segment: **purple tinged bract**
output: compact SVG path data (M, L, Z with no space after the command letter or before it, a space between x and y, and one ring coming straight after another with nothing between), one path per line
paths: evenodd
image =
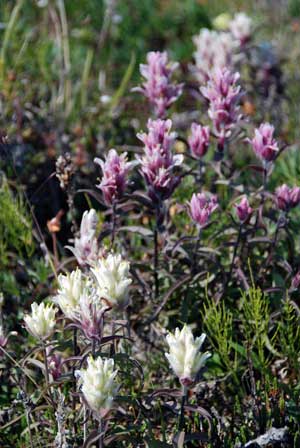
M94 158L94 162L100 166L102 171L102 178L100 184L96 186L102 191L105 203L109 206L113 205L114 202L121 198L124 193L127 183L127 176L128 172L132 165L130 162L127 162L127 153L124 153L119 156L115 149L110 149L104 161L98 158Z
M190 213L191 217L194 221L197 224L201 227L203 227L209 222L210 216L218 207L218 203L216 195L209 195L205 193L200 193L196 194L194 193L191 200L189 204L190 208Z
M249 204L248 198L246 196L241 199L240 203L235 204L235 207L237 215L241 223L242 223L248 220L251 215L253 211Z
M259 128L255 129L254 138L248 142L250 142L254 151L258 158L260 158L263 162L268 163L273 161L276 157L278 153L279 149L277 141L273 137L274 132L274 128L271 124L267 123L262 123Z
M288 211L292 208L296 207L300 202L300 187L293 187L291 188L284 184L283 185L277 188L275 192L278 208L283 211Z
M172 149L176 136L175 132L171 132L172 120L153 120L149 119L147 125L148 133L141 133L136 135L144 143L144 154L139 161L141 165L141 172L147 184L149 197L154 201L163 200L169 198L180 181L180 176L174 175L174 168L182 163L183 159L183 155L174 155Z
M159 118L164 118L166 111L178 98L182 94L183 84L177 84L171 81L171 78L174 72L177 68L179 64L175 62L168 61L168 56L166 52L152 51L147 54L147 64L140 64L140 73L145 79L145 80L141 87L137 87L132 90L138 91L144 94L144 95L154 107L155 114Z
M221 69L217 69L212 73L210 78L205 87L201 87L200 91L205 98L209 101L209 107L208 114L212 121L214 133L219 138L219 149L224 147L225 140L231 136L232 130L241 118L241 114L239 114L239 102L241 95L241 87L237 83L240 77L239 72L233 73L225 67Z
M208 149L209 145L210 134L210 130L208 126L202 126L193 122L191 126L191 132L188 141L191 152L194 157L198 159L202 158L206 153Z

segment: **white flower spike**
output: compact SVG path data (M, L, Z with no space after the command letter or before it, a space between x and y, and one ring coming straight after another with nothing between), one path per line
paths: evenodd
M74 311L78 308L79 304L80 298L86 286L86 281L81 271L77 268L76 270L71 272L71 274L67 273L66 275L60 274L58 278L59 287L56 295L53 300L60 308L67 318L72 318Z
M165 353L170 365L174 372L178 377L182 385L189 386L195 381L198 373L205 364L206 360L212 355L208 352L202 353L200 351L201 347L206 337L204 333L199 337L195 339L189 326L185 325L184 326L181 331L177 327L174 334L170 333L166 336L166 340L169 346L169 353Z
M80 377L81 389L86 401L92 410L98 413L105 410L109 410L112 406L113 400L118 390L118 386L115 380L117 374L117 370L114 370L114 359L107 359L103 360L100 356L94 360L91 356L88 360L88 364L86 369L82 369L76 373Z
M128 294L129 286L132 281L129 277L129 271L130 265L128 261L122 260L121 255L108 254L107 258L103 258L99 260L95 267L91 269L96 279L100 298L110 306L118 308L125 308L128 304Z
M38 305L36 302L31 305L31 315L25 315L24 319L28 332L32 334L35 337L39 339L45 340L50 337L54 329L55 325L55 315L58 310L50 304L45 305L43 302Z

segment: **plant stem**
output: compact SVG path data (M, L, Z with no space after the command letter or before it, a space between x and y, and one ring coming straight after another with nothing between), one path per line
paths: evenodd
M76 404L76 388L75 367L74 365L72 373L73 377L73 393L74 391L72 402L72 408L75 414ZM74 356L77 356L78 352L77 337L77 328L74 328L73 331L73 352ZM73 428L74 436L76 435L77 431L77 426L74 418Z
M182 394L180 411L178 428L180 432L181 431L184 429L184 407L187 400L187 398L188 390L186 386L182 386Z
M95 358L96 348L96 340L94 337L92 340L92 354L93 358Z
M26 408L25 412L26 414L26 420L28 428L30 444L30 448L34 448L31 429L30 427L30 423L29 412Z
M242 225L240 225L239 228L237 240L235 246L232 260L231 264L228 278L227 283L228 283L231 277L233 270L236 257L242 234Z
M154 231L154 295L155 299L157 299L159 295L159 290L158 271L158 233L157 226Z
M112 205L111 211L112 225L111 239L110 250L112 250L114 245L116 230L116 216L117 218L116 211L116 204L115 201Z
M50 384L49 375L49 369L47 356L46 347L44 344L43 349L44 360L45 368L45 377L47 389L47 391L49 388L49 391L49 393L52 404L53 404L51 389L50 387L50 390L49 387L49 382Z
M201 233L202 229L200 227L199 229L198 236L196 242L195 248L193 256L192 267L191 271L194 273L196 269L197 261L197 255L200 243L201 237Z
M102 418L100 415L99 422L99 430L100 438L99 436L98 446L99 448L103 448L103 438L102 429L103 427L102 422Z

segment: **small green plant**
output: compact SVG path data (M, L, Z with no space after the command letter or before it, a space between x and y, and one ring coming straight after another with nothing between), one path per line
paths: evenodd
M0 184L0 267L7 266L9 259L9 250L15 250L20 257L25 253L28 257L32 254L34 247L32 233L32 224L31 219L23 199L19 193L15 198L12 193L7 181L3 175Z

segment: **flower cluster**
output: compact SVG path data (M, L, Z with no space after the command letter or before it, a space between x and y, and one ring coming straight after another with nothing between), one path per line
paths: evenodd
M149 196L153 201L168 199L180 181L179 177L174 175L174 168L182 163L183 159L183 155L173 155L172 148L176 135L174 132L171 132L172 120L153 120L149 119L147 125L148 129L148 133L143 133L136 135L144 143L144 155L140 160L142 174L147 184Z
M66 247L72 251L80 265L84 266L93 264L97 260L98 256L98 244L96 236L96 230L98 222L98 218L95 210L92 209L83 213L81 222L80 231L79 237L75 237L74 247L68 246Z
M291 188L284 184L283 185L277 188L275 192L278 208L283 211L287 212L292 208L296 207L300 202L300 187L293 187Z
M81 389L85 399L90 408L97 413L109 410L112 406L113 400L118 390L118 387L115 379L117 372L114 368L114 359L107 359L103 360L100 356L94 360L91 356L88 360L87 368L76 372L80 379Z
M218 208L218 204L216 196L212 195L210 196L204 193L200 193L196 194L193 194L192 198L189 205L190 211L190 215L196 224L198 224L201 228L207 224L209 220L211 214Z
M208 126L202 126L193 122L191 126L191 131L190 135L188 139L188 143L192 154L195 158L200 159L205 155L207 151L209 146L210 130Z
M103 327L103 318L106 308L102 303L99 296L96 287L95 289L92 283L91 283L86 285L86 286L80 297L78 306L73 311L71 316L72 320L76 326L80 329L88 340L101 340L102 333Z
M241 223L243 223L247 221L251 215L253 211L249 204L248 198L246 196L241 199L240 203L235 204L235 207L237 215Z
M98 293L99 297L109 306L124 309L128 303L128 294L129 286L132 281L129 275L129 271L130 265L128 261L122 259L121 255L108 254L107 258L100 259L96 265L91 270L95 277L97 283Z
M79 305L80 298L86 286L86 282L81 271L77 268L76 270L66 274L67 275L60 274L58 277L58 285L59 285L57 293L53 300L60 308L65 315L65 316L70 318L73 315L74 311Z
M24 319L27 330L37 339L45 340L50 337L54 329L55 325L55 316L58 310L51 304L40 303L39 305L34 302L31 306L31 315L25 315Z
M275 160L279 151L278 143L273 136L274 132L274 128L271 124L267 123L262 123L258 129L255 129L255 134L253 140L246 140L251 143L253 149L258 158L260 158L263 163L267 164Z
M200 350L206 337L204 333L199 337L195 339L189 326L185 325L184 326L181 331L177 327L174 334L170 333L166 336L166 340L169 346L169 353L165 353L166 356L174 372L184 386L189 386L194 383L200 370L205 364L206 360L212 355L209 352L201 353Z
M194 54L195 64L195 73L197 78L200 83L207 82L212 71L226 67L231 67L233 63L233 57L236 46L236 42L230 33L213 31L203 28L198 35L193 38L196 49Z
M250 40L252 32L253 24L252 19L246 14L242 12L240 13L235 14L234 18L229 23L229 28L232 35L242 46L248 42Z
M94 158L94 162L100 166L103 174L102 179L100 183L97 187L102 191L104 199L106 205L111 206L124 194L127 183L127 174L132 165L130 162L127 162L127 153L124 153L119 156L115 149L111 149L108 154L104 162L98 158Z
M168 56L166 52L156 52L149 52L147 55L147 64L140 64L140 70L141 74L145 79L145 81L140 88L138 87L133 90L142 92L149 101L154 107L155 114L158 118L162 118L166 115L166 110L175 102L182 92L183 84L176 84L170 80L179 63L169 62L168 60Z
M225 68L223 69L218 69L214 71L206 86L200 89L202 94L209 102L209 108L208 113L213 123L214 131L219 140L219 150L223 151L225 140L231 137L232 129L237 122L241 119L241 115L239 113L239 102L241 95L241 88L237 83L240 77L239 73L233 73Z

